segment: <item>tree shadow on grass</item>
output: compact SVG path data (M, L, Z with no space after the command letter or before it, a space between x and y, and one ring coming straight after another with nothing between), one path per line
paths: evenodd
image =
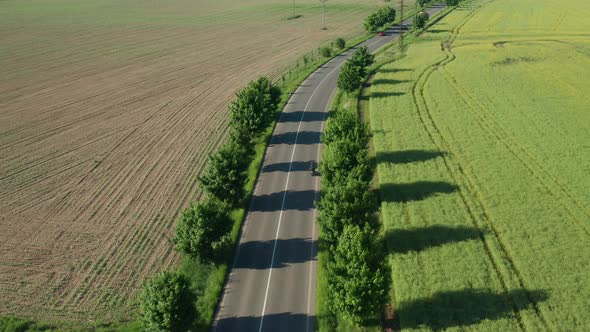
M410 252L419 252L429 248L441 246L445 244L458 242L481 238L482 233L479 229L470 227L451 227L440 225L433 225L433 226L402 230L400 229L387 231L385 237L386 242L391 253L399 253L404 254Z
M465 327L479 323L485 320L495 320L503 318L512 318L515 312L532 307L534 304L544 301L549 297L545 290L535 290L531 291L524 289L513 290L508 293L497 294L485 289L466 289L459 291L436 292L432 298L420 299L401 303L396 313L401 328L428 328L434 331L440 331L456 327ZM521 303L518 308L512 303Z
M448 153L441 151L417 150L402 150L404 151L386 152L377 152L377 161L380 163L405 164L417 162L421 162L426 161L440 157L444 156Z
M218 332L235 331L253 332L264 331L304 331L309 330L308 326L314 326L315 316L309 316L305 314L295 314L289 312L264 315L263 323L261 328L261 316L230 317L221 319L214 324L213 330Z
M408 68L383 68L379 69L380 74L381 73L390 73L405 72L409 72L414 71L414 69Z
M259 270L269 269L272 258L271 253L275 252L273 268L282 268L292 264L309 262L316 259L315 253L312 257L311 252L315 252L318 250L312 250L313 246L317 246L317 241L301 238L294 238L290 239L278 239L276 242L276 251L274 251L275 245L275 240L263 241L251 241L239 244L239 252L234 267L245 269L261 269Z
M451 30L443 29L428 29L427 32L432 33L439 33L448 32Z
M374 85L395 85L401 83L409 82L409 80L405 80L387 79L376 79L372 81L373 86Z
M390 92L371 92L370 94L370 98L384 98L394 96L401 96L407 93L403 92L398 92L392 91Z
M447 182L437 181L417 181L419 182L396 184L387 184L381 185L380 190L383 201L388 202L403 202L420 201L435 195L438 194L448 194L457 191L458 187Z

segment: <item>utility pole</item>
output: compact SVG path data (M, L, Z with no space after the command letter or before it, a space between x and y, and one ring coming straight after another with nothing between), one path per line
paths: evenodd
M399 1L401 2L400 11L400 49L403 54L403 46L404 28L404 24L403 26L404 18L403 12L404 10L404 1L402 0Z
M322 30L326 30L324 18L325 14L325 2L326 4L327 0L320 0L321 6L321 22Z
M292 18L296 17L295 16L295 0L292 0Z

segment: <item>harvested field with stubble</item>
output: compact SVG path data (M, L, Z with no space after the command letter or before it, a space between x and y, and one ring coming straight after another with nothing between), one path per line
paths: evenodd
M590 100L587 95L590 90L590 3L582 0L553 1L549 0L468 0L415 40L405 58L382 67L375 77L371 88L370 115L379 174L383 219L393 278L391 300L402 331L590 331L590 326L590 149Z
M170 240L175 218L190 200L199 196L195 179L206 162L206 157L224 138L227 125L227 106L236 91L248 81L262 75L278 78L283 70L324 41L340 36L351 38L363 34L362 21L367 14L385 3L379 0L334 0L328 2L326 18L328 31L320 30L320 7L317 1L296 1L296 13L304 16L290 21L291 2L275 0L217 1L174 0L169 2L115 1L32 0L27 2L8 0L0 3L0 191L0 315L13 314L49 320L72 320L85 322L122 320L130 318L137 288L147 276L176 264L178 257L172 250Z

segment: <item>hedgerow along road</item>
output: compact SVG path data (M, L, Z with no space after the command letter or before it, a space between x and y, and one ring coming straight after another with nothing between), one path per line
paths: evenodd
M334 58L309 76L293 94L281 114L266 152L249 209L241 231L241 235L234 259L212 327L212 331L314 331L315 321L315 301L317 238L316 211L313 203L319 196L319 176L310 175L310 168L319 162L322 149L320 139L331 100L336 91L339 68L354 52L355 47ZM400 34L400 26L395 26L385 31L385 36L377 36L361 44L373 52L398 39ZM444 5L435 5L426 10L431 16L444 9ZM412 23L411 17L402 23L407 26Z

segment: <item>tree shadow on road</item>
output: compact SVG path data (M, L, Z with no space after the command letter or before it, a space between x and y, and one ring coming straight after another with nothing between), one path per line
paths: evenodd
M306 331L308 326L315 326L315 316L309 316L305 314L297 314L286 312L284 313L264 315L264 319L262 321L260 316L256 316L234 317L224 318L218 321L213 330L217 332L236 331L252 332L265 331ZM262 322L262 329L261 326L261 320Z
M431 248L441 246L445 244L471 240L480 238L484 235L479 229L471 227L451 227L440 225L433 225L433 226L408 229L387 230L385 238L391 253L399 253L404 254L410 252L419 252Z
M298 111L293 112L283 113L280 118L278 122L310 122L323 121L327 115L327 113L321 112L314 112L306 111L308 112Z
M287 191L286 197L284 191L277 192L269 194L253 196L252 211L257 212L255 211L265 212L280 211L282 207L284 210L298 210L303 211L312 209L318 192L314 190L294 191ZM284 198L284 204L282 203Z
M274 251L275 245L275 240L263 241L250 241L239 244L239 254L235 263L234 267L244 269L258 269L262 270L270 268L273 250L275 253L273 268L283 268L290 264L303 263L316 260L316 255L317 249L311 249L317 247L317 241L309 239L299 238L291 239L278 239L276 242L276 251Z
M320 137L321 133L314 131L300 131L298 135L297 132L290 132L278 134L272 136L270 144L274 145L277 144L286 144L291 145L295 144L295 140L297 140L296 143L304 145L319 144L320 142Z
M308 161L295 161L291 163L290 162L278 163L270 164L263 167L262 170L263 173L280 172L290 172L288 171L295 172L303 171L310 172L312 165L316 165L316 162L312 160Z

